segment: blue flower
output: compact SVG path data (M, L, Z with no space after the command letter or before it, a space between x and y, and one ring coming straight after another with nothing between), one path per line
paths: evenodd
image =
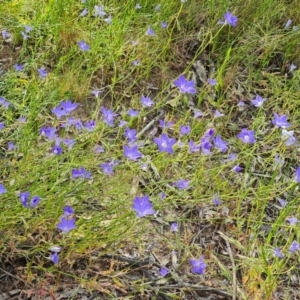
M163 267L160 268L160 273L161 277L165 277L168 273L169 275L169 270L167 268Z
M156 36L156 35L153 29L152 29L149 25L148 28L146 32L146 35L149 36Z
M76 228L75 221L75 219L71 218L62 217L60 223L57 224L57 228L64 232L64 233L68 233L70 231Z
M178 79L174 81L174 83L179 89L181 93L195 94L196 92L195 86L195 82L193 81L189 81L182 75L180 75Z
M223 139L219 136L216 136L214 139L214 143L215 147L223 153L225 153L228 149L228 143L226 141L222 140Z
M177 141L173 138L170 138L166 135L168 134L163 133L159 138L154 138L154 143L157 145L160 152L166 152L170 154L171 154L175 151L173 151L173 146L176 142Z
M279 116L278 114L274 113L274 117L272 121L273 125L278 128L280 127L285 129L286 128L290 127L291 126L289 122L288 124L287 117L288 116L284 115Z
M59 260L59 256L57 252L55 252L50 255L50 259L54 264L58 264Z
M189 187L189 185L190 181L188 180L179 179L179 180L173 183L173 185L180 189L181 190L188 189Z
M91 172L86 171L84 167L82 167L78 169L72 169L72 177L73 179L80 178L87 178L87 179L91 178Z
M256 97L252 100L251 101L252 104L256 107L261 107L263 104L267 99L260 97L262 96L256 95Z
M7 192L7 190L2 183L1 185L0 183L0 195L1 195Z
M77 43L80 49L80 50L85 51L89 51L90 50L90 46L82 40L83 41L80 41Z
M145 196L143 197L135 197L133 201L133 204L132 209L136 211L137 215L138 219L147 215L151 215L155 214L155 211L153 210L153 206L150 202L149 200L149 196Z
M42 67L43 68L39 68L38 70L39 74L39 76L41 79L45 78L48 74L47 70L46 69Z
M138 147L136 146L130 147L125 145L124 148L124 156L131 160L135 161L136 160L142 157L142 152L141 154L138 150Z
M191 272L197 274L203 275L207 266L203 260L203 256L202 256L198 259L194 260L190 260L190 262L192 266L192 268Z

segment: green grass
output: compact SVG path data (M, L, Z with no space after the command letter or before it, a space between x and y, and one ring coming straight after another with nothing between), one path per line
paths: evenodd
M288 251L292 240L299 241L299 226L291 226L285 221L288 216L299 217L298 198L298 184L293 182L294 172L299 163L297 146L286 146L281 139L281 129L275 129L271 122L274 112L287 115L295 133L299 138L299 71L288 72L290 64L300 65L299 30L293 30L300 22L298 1L239 1L165 1L160 11L153 10L157 4L147 0L139 1L143 9L135 10L136 1L126 1L126 5L118 1L41 1L20 0L16 1L2 1L0 5L0 30L7 29L12 36L12 43L1 42L1 55L6 58L15 53L10 62L3 65L4 72L1 76L0 95L11 103L9 109L0 108L0 122L4 121L6 126L0 133L0 182L9 190L0 197L0 232L2 239L0 248L3 258L13 261L21 257L25 257L27 268L25 279L29 282L38 274L52 274L58 284L61 276L72 276L91 289L94 281L71 275L75 260L88 259L88 267L93 266L92 253L115 254L136 247L139 258L149 255L149 247L162 255L174 274L166 280L172 283L172 277L183 276L191 283L196 276L190 273L189 260L203 254L208 267L205 275L196 279L202 284L218 281L218 288L234 293L233 264L227 252L232 250L238 279L236 293L242 299L273 299L275 290L281 288L286 300L291 292L290 278L296 271L299 255ZM229 143L231 151L240 155L236 162L225 161L226 155L215 151L209 156L188 152L188 147L177 147L174 154L159 153L148 131L139 138L144 144L139 148L144 157L136 163L123 158L124 128L106 126L99 111L102 106L113 110L139 132L164 109L166 119L176 123L167 133L178 140L181 123L192 127L189 137L179 137L186 144L190 139L198 141L209 127ZM73 148L58 156L51 154L53 143L45 140L39 133L41 126L60 126L63 120L57 120L51 111L63 99L71 99L80 105L71 116L87 121L93 119L98 123L94 132L59 129L61 138L73 138L77 141ZM180 95L172 83L181 73L194 80L193 62L201 62L210 77L219 80L216 89L199 82L194 105L205 113L204 118L194 119L189 105L190 97ZM158 216L138 219L131 207L134 196L149 195ZM75 210L77 228L64 236L56 227L65 205L71 205ZM32 210L24 208L19 201L19 191L41 196L40 206ZM245 145L235 137L242 128L254 129L257 142L252 145ZM228 9L239 18L237 27L223 26L216 24ZM71 169L83 167L92 172L92 180L71 180ZM93 16L93 6L102 4L113 20L111 25ZM100 165L110 159L121 159L113 176L102 174ZM53 245L61 245L60 266L49 264L49 247ZM182 192L171 185L180 178L191 180L191 189ZM150 96L155 103L155 107L150 109L140 108L140 95ZM147 289L147 284L141 281L134 284L135 291L127 296L142 295ZM262 108L254 108L250 102L258 94L267 99ZM274 167L274 157L277 152L286 159L281 171ZM23 40L21 33L24 25L34 26L29 39ZM77 43L82 39L92 47L88 52L80 51ZM126 114L130 107L141 110L139 116L133 119ZM40 79L36 70L44 66L50 74L44 79ZM180 233L171 233L169 229L170 222L179 222ZM238 174L231 171L235 164L243 164L246 172ZM274 257L274 250L279 246L286 257L282 260ZM98 99L90 95L90 91L94 88L100 88L104 90ZM178 251L178 263L172 265L170 257L173 250ZM278 209L278 198L285 198L289 204L284 208ZM24 72L17 72L12 68L15 63L24 63ZM95 154L94 147L100 143L105 149L105 153ZM145 36L148 25L154 29L156 37ZM17 150L7 151L7 144L10 140L16 144ZM211 201L217 195L222 201L221 206L214 206ZM239 99L248 103L244 110L237 107ZM216 108L226 115L221 118L213 117ZM290 29L283 28L288 18L294 20ZM217 232L222 231L228 240L231 250ZM85 7L90 11L86 17L78 16ZM168 21L168 29L161 29L160 21ZM169 297L176 299L183 297L169 291ZM114 300L113 292L108 288L104 292ZM24 124L17 120L22 115L28 118ZM159 198L159 192L167 193L165 201ZM138 66L132 66L136 58L142 63ZM143 163L148 163L148 171L141 169ZM226 287L222 281L225 277L229 283ZM123 277L112 271L113 277Z

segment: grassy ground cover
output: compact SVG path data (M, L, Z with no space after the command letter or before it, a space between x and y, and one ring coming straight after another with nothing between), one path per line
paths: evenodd
M89 294L100 299L209 299L263 299L297 299L299 295L299 192L300 172L298 139L299 135L300 105L299 41L300 33L299 1L277 0L246 1L236 0L104 1L4 0L0 4L0 62L1 66L0 97L0 175L1 293L20 288L22 295L55 298L63 294L68 299L80 299Z

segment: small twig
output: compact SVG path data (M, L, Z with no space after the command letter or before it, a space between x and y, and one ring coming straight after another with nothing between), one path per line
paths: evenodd
M232 265L232 278L233 284L232 282L233 287L233 291L232 300L236 300L237 298L237 283L236 272L236 268L233 255L231 250L230 243L229 243L226 235L220 231L218 231L219 235L223 238L226 244L229 255Z

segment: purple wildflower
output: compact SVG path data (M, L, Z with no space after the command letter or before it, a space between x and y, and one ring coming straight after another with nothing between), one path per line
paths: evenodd
M197 146L193 140L191 140L188 142L189 148L189 152L191 153L200 151L201 147L201 146L199 143Z
M173 185L180 189L181 190L188 189L189 187L189 185L190 181L188 180L179 179L178 181L173 183Z
M78 107L78 103L74 103L70 100L68 100L60 102L61 107L65 110L68 115L70 113Z
M64 139L63 141L64 145L66 145L70 151L71 148L72 150L72 148L76 142L74 139Z
M160 273L161 277L165 277L168 273L169 275L169 270L167 268L163 267L160 268Z
M46 69L42 67L43 68L39 68L38 70L39 74L39 76L41 79L45 78L48 74L47 70Z
M243 170L243 168L238 165L236 165L232 168L232 172L233 171L236 173L242 172Z
M5 123L4 122L0 122L0 131L5 127Z
M285 207L287 205L287 201L286 201L283 199L279 198L278 201L281 207Z
M10 33L6 30L4 30L6 29L2 30L2 33L3 39L9 39L11 37Z
M219 197L214 197L212 200L213 204L216 205L220 205L221 203L221 201Z
M148 28L146 32L146 35L149 36L156 36L156 35L153 29L152 29L149 25Z
M26 117L21 117L17 120L21 123L25 123L26 121Z
M100 165L101 168L104 174L110 175L114 173L114 167L115 165L113 163L109 162L108 163L104 163Z
M224 14L225 23L224 23L225 25L228 24L234 27L235 27L238 20L238 18L236 16L232 15L233 14L229 11Z
M69 129L70 126L74 125L76 129L80 130L83 129L83 125L81 120L79 119L75 119L71 117L66 119L66 123L61 125L61 127L63 127Z
M274 251L274 256L280 258L284 258L284 256L281 252L281 249L279 248L275 248Z
M202 255L199 259L195 260L190 260L190 262L192 266L192 268L191 272L195 274L198 274L203 275L207 266L204 261L203 258L203 256Z
M84 51L88 51L90 50L90 46L82 40L82 41L77 42L78 46L79 46L80 50Z
M232 152L228 155L227 160L230 161L234 161L238 159L238 155L235 153Z
M142 152L141 154L138 150L138 147L136 146L132 146L134 147L126 146L125 144L124 149L124 156L131 160L135 161L136 160L142 157Z
M15 144L13 142L9 142L8 145L8 151L11 151L17 148Z
M165 29L166 28L168 27L168 23L163 21L162 23L161 21L161 28Z
M133 110L135 109L130 108L127 113L130 117L135 117L139 115L139 111L137 110Z
M65 116L69 114L63 109L61 105L59 105L55 107L50 111L58 118L56 119L59 119L64 116Z
M56 155L61 155L63 152L62 148L60 146L56 145L55 144L52 148L52 152Z
M246 103L244 101L240 100L237 104L237 105L240 109L241 111L246 105Z
M84 178L88 179L91 178L91 172L86 171L84 167L82 167L78 169L72 169L72 177L73 179L80 178Z
M209 128L204 134L204 138L207 137L205 138L210 138L214 136L215 132L215 129L213 128Z
M30 194L30 192L26 191L28 192L21 192L19 196L20 198L20 200L22 204L24 207L28 207L28 202Z
M287 122L287 116L285 115L279 116L278 114L274 113L274 117L272 121L273 125L277 128L287 128L291 126L290 123Z
M124 134L124 135L127 139L129 143L134 142L137 140L137 136L136 135L137 131L134 129L126 128Z
M214 86L217 85L217 80L216 79L208 78L208 80L207 80L210 86Z
M102 4L101 6L95 5L94 7L95 13L94 11L94 16L97 17L97 16L101 17L101 18L105 16L107 14L103 11L104 7Z
M256 133L252 130L248 130L244 128L238 135L237 137L243 142L246 143L254 144L256 140L255 139L254 134Z
M2 183L1 185L0 183L0 195L1 195L7 192L7 190Z
M176 223L172 223L170 229L170 230L174 232L178 232L178 224Z
M18 71L23 71L24 67L23 69L23 65L19 64L15 64L14 67L15 70Z
M149 196L139 197L138 196L134 198L133 203L132 209L136 211L138 219L147 215L151 215L155 214L155 211L153 210L153 206L150 202L149 200Z
M293 21L291 19L287 19L289 20L287 21L284 28L286 29L289 28Z
M54 264L58 264L59 260L59 256L57 252L55 252L50 255L50 259Z
M62 232L67 233L73 229L75 229L76 228L75 223L75 219L71 218L62 217L60 223L57 224L57 228L61 230Z
M191 131L191 130L190 126L186 125L181 125L180 128L180 134L183 135L188 135Z
M84 123L84 125L85 129L90 132L94 130L96 127L96 122L93 120L91 120Z
M126 125L128 124L128 122L124 120L120 120L119 123L119 127L122 128Z
M180 75L177 80L174 81L174 83L179 89L181 93L195 94L196 92L195 86L195 82L193 81L189 81L182 75Z
M4 97L0 97L0 106L2 106L6 109L8 109L9 108L10 102L5 99Z
M295 252L300 249L300 245L295 241L293 241L290 246L289 250L291 253Z
M194 113L194 118L198 118L203 116L204 114L202 111L194 109L193 111Z
M200 143L201 147L202 154L205 155L210 155L211 153L211 149L213 145L211 144L209 138L207 137L203 137L205 138L202 138Z
M64 216L68 217L69 216L70 216L74 213L74 209L70 206L68 205L66 206L65 206L63 210L64 212Z
M135 66L139 66L141 63L142 62L138 59L134 60L133 59L132 65Z
M295 177L294 181L298 183L300 182L300 166L298 166L295 172Z
M298 223L298 219L295 217L289 217L285 219L291 224L289 225L296 225Z
M252 100L251 101L252 104L256 107L261 107L263 104L267 99L260 97L262 96L256 95L256 97Z
M114 118L118 115L114 113L112 113L114 112L110 110L103 107L101 109L102 115L103 113L104 122L108 125L112 127L114 126Z
M140 101L143 107L150 107L154 105L154 103L151 99L150 97L144 97L142 94L141 99Z
M159 138L154 138L154 142L158 147L160 152L166 152L170 154L174 153L173 152L173 146L176 142L177 141L173 138L169 138L164 132Z
M33 196L30 202L30 208L34 208L38 205L40 201L40 197L37 196Z
M53 139L57 138L57 137L56 130L57 132L56 128L52 127L47 127L43 126L42 128L41 126L40 133L41 135L46 137L50 140L55 140Z
M216 136L214 139L214 143L215 147L223 153L225 153L228 149L228 143L226 141L222 140L223 139L219 136Z

